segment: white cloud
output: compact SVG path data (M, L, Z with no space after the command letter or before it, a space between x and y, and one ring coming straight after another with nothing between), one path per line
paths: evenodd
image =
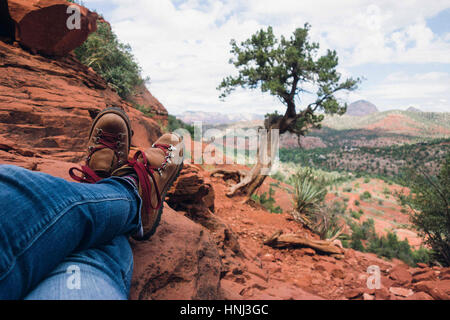
M450 112L450 107L448 103L450 88L450 74L443 72L434 72L414 74L400 72L388 75L385 79L382 84L378 85L374 88L363 90L358 94L358 98L363 98L375 102L377 105L393 107L403 109L411 105L419 106L424 111L435 111Z
M329 48L336 49L341 59L341 71L346 75L348 67L371 63L450 63L450 34L438 38L426 25L424 20L450 6L449 0L436 0L425 3L421 0L393 1L349 0L345 1L327 0L251 0L247 1L229 0L220 1L208 0L187 0L177 6L168 0L109 0L84 0L88 7L97 3L117 6L108 17L120 39L130 44L145 73L153 79L149 90L174 114L189 110L236 112L245 111L262 113L283 108L276 99L258 93L239 90L228 98L224 103L219 101L217 87L223 77L236 71L227 63L230 57L229 39L243 40L260 28L273 24L276 33L288 35L307 21L311 23L313 40L319 41L323 49ZM386 86L380 86L379 90L387 90ZM410 92L419 97L420 92ZM363 96L363 91L355 94ZM393 91L389 97L395 97Z

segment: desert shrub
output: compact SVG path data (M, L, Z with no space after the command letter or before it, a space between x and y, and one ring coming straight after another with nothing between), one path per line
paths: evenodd
M283 182L285 181L285 177L284 174L279 171L278 171L271 175L271 176L273 179Z
M345 187L343 191L348 193L352 192L352 188L351 187L347 187L346 189Z
M267 210L272 213L282 213L282 211L281 207L277 206L275 208L276 200L272 196L276 193L275 192L272 187L271 185L269 189L269 194L266 193L268 192L265 192L259 196L256 194L251 195L251 199L262 206Z
M378 236L375 231L374 223L374 219L369 219L360 224L351 223L352 234L350 237L350 242L349 246L354 249L363 252L369 252L377 254L379 257L383 257L388 259L397 258L414 267L418 262L429 263L432 255L432 251L422 248L417 250L413 250L406 239L402 241L399 240L396 234L390 232L385 236ZM365 240L366 245L362 244Z
M371 179L369 178L365 178L364 181L365 185L366 184L370 183Z
M359 220L361 216L361 214L352 210L351 212L351 216L356 219Z
M367 191L364 192L364 193L360 195L360 199L363 201L368 200L372 198L371 193Z
M321 239L329 239L338 236L342 230L341 221L346 209L346 205L338 201L328 205L323 204L327 193L327 188L336 180L323 175L317 175L310 169L304 169L297 172L291 179L293 183L295 192L294 197L294 204L295 208L292 214L295 219L300 222L309 226L313 231L319 235Z
M450 266L450 153L447 153L446 158L442 165L438 175L432 176L423 169L415 169L407 170L402 181L411 189L408 195L403 194L397 195L402 203L406 204L411 210L411 221L418 229L426 244L432 248L436 259L442 264L446 266Z
M178 119L174 116L173 115L169 115L168 118L168 128L167 126L168 132L172 132L178 129L183 129L187 130L190 134L193 139L194 137L194 126L189 124L187 124L182 121Z
M329 182L324 178L320 176L315 176L311 169L305 169L297 172L292 178L294 186L295 192L294 199L294 203L296 211L303 214L310 215L317 211L323 203L327 192L327 187L329 186Z
M418 250L412 250L409 244L407 239L400 241L395 233L389 232L386 236L376 237L371 238L367 246L366 251L377 254L378 256L387 258L388 259L396 258L403 261L409 265L414 266L419 262L425 263L429 263L431 256L431 252L425 248L421 248Z
M135 87L145 82L141 76L141 70L132 53L129 45L121 43L118 39L116 35L108 24L103 22L98 22L98 28L96 32L92 33L84 43L74 51L76 56L80 62L96 71L100 76L104 78L109 85L124 99L128 99L132 94Z
M155 114L153 113L151 109L143 105L137 104L133 104L134 108L140 111L145 115L149 117L154 117Z
M359 200L355 200L354 202L355 206L360 206L360 201Z

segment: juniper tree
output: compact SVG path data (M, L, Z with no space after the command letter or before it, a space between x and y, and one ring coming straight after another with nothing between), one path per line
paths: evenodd
M297 28L289 38L283 36L279 39L274 35L272 27L258 31L245 41L239 44L235 40L231 40L231 52L233 56L229 61L237 68L238 76L228 76L222 81L218 88L221 92L222 100L233 92L237 87L261 91L277 97L286 108L284 114L273 113L266 115L264 123L265 128L269 133L269 142L271 129L278 129L280 134L288 132L296 134L299 138L307 133L311 128L320 128L325 114L344 114L348 106L337 98L336 94L341 91L356 90L359 79L342 79L341 74L337 71L338 59L336 51L330 49L322 56L318 56L319 44L309 40L310 24L305 24L303 28ZM228 195L232 196L239 191L250 196L263 183L266 176L261 174L262 170L271 167L273 159L273 155L269 147L269 163L262 163L259 156L257 163L247 175L236 185L232 187ZM302 99L308 93L314 94L313 102L305 106ZM309 91L311 87L315 88L313 93Z

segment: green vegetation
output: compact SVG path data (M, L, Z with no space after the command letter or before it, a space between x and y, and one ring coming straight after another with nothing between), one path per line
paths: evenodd
M168 118L168 129L167 127L168 132L173 132L178 129L184 129L188 131L190 133L191 137L194 137L194 126L192 125L187 124L180 120L175 117L176 116L169 115Z
M300 222L307 225L323 239L329 239L338 235L342 230L341 221L346 209L346 205L340 202L336 201L329 205L325 205L324 202L328 187L336 183L341 177L337 176L321 175L316 171L309 168L302 168L291 178L295 190L294 199L294 207L293 217Z
M232 58L228 61L236 68L236 75L229 76L223 79L217 89L221 91L220 98L224 99L238 88L257 90L277 98L283 105L284 112L280 114L276 112L267 114L264 124L266 130L278 129L281 134L289 132L302 137L312 128L320 128L326 114L345 114L347 107L337 95L342 92L355 90L360 80L351 78L343 78L338 69L338 57L336 51L328 50L319 56L319 44L310 40L310 25L306 22L302 28L296 28L289 37L276 37L271 26L257 31L244 41L239 43L234 39L230 41ZM240 187L239 192L252 195L267 177L261 173L265 166L258 163L252 173ZM312 95L312 102L307 105L298 104L306 93ZM268 154L270 158L274 159L275 154Z
M420 262L428 264L431 260L432 252L424 248L413 250L410 246L407 240L399 241L396 234L390 232L385 236L380 237L376 234L373 219L369 219L360 224L350 222L349 224L352 230L352 236L344 235L345 244L355 250L363 252L368 252L377 254L379 257L383 257L388 259L397 258L412 266L414 266Z
M363 201L366 201L372 198L372 196L370 192L366 191L360 195L360 199Z
M147 79L143 80L141 76L141 69L134 57L131 51L131 47L120 42L115 34L107 23L98 22L98 28L96 32L92 33L84 43L75 50L75 54L79 61L85 65L94 69L98 74L104 78L107 82L122 98L127 99L132 95L134 89L138 86L143 84Z
M259 196L256 194L251 195L251 199L262 206L267 210L272 213L278 213L278 214L283 212L281 208L282 207L277 206L275 207L276 202L274 198L273 197L275 193L275 192L272 187L273 186L270 186L269 191L269 195L267 195L267 192L265 192Z
M435 258L442 264L446 266L450 266L450 153L448 153L444 162L438 175L432 176L423 169L413 170L408 170L404 177L404 183L409 187L411 191L409 195L402 194L398 195L401 202L407 205L412 210L411 220L417 228L427 244L432 248L435 253Z
M441 138L433 140L411 144L398 145L398 144L386 147L355 147L351 151L342 147L336 146L323 148L309 149L280 149L280 161L287 163L291 162L297 164L327 171L350 172L354 173L356 178L364 177L364 183L369 183L371 178L376 178L384 180L388 184L403 182L399 178L399 174L404 167L408 167L417 168L425 165L433 169L433 173L437 173L436 169L444 159L446 153L450 152L450 138ZM348 137L341 137L347 142Z

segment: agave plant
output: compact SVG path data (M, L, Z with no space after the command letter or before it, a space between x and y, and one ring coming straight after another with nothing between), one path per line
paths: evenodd
M336 181L323 175L317 175L310 169L304 169L297 172L292 178L295 191L294 200L295 209L292 214L295 219L305 225L314 232L318 234L323 239L335 239L340 235L343 229L340 217L340 212L339 208L329 207L324 205L324 201L328 191L326 188Z
M327 188L328 184L323 177L316 177L310 169L306 169L298 172L292 177L295 192L294 199L295 209L300 213L308 215L316 211L323 202L327 193Z

